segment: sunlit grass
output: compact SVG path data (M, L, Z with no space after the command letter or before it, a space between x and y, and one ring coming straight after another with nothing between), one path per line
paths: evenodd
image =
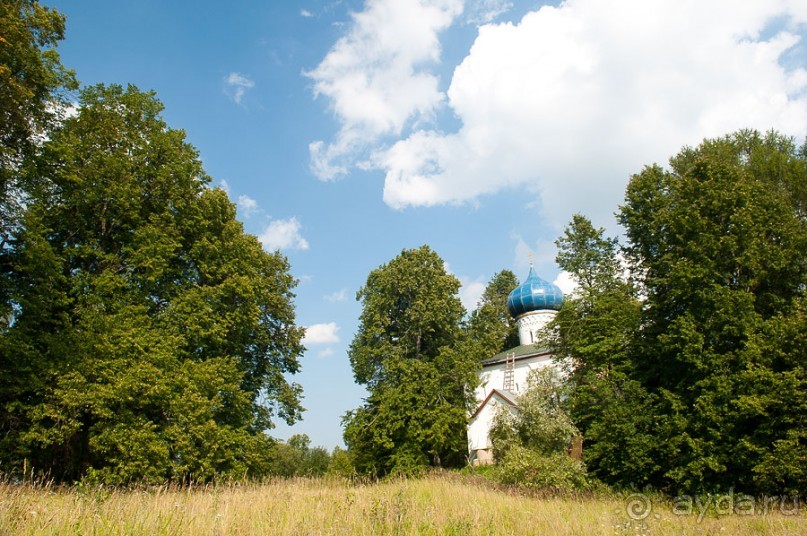
M201 487L128 490L0 484L0 534L197 534L201 535L280 534L550 534L554 535L605 534L701 535L807 534L804 504L799 513L788 515L776 510L743 515L675 515L670 505L657 500L645 520L631 520L626 510L627 499L614 495L533 497L494 489L475 480L434 475L420 479L396 480L372 484L358 484L336 479L307 479L281 480L260 484L241 484Z

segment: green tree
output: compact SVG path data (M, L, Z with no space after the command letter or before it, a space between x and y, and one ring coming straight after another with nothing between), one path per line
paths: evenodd
M503 351L519 345L518 328L514 318L508 312L506 304L509 293L518 286L519 282L513 272L506 270L502 270L493 277L486 287L476 308L471 314L465 323L465 330L468 341L476 348L469 348L465 351L476 352L480 360L490 357Z
M641 306L635 286L625 275L626 268L620 258L618 240L606 237L603 228L595 228L586 217L576 214L556 243L558 250L556 263L571 275L576 285L575 291L566 297L564 304L546 331L547 342L558 362L568 372L570 389L569 414L585 439L585 457L592 475L607 481L619 479L637 484L646 484L651 469L652 451L656 442L649 428L654 424L641 409L647 402L647 394L638 382L632 378L632 363L629 357L631 343L639 325Z
M557 369L552 366L530 372L527 389L517 399L518 405L515 411L501 406L494 419L490 434L496 460L495 477L504 484L514 484L540 488L565 488L582 487L586 485L585 466L578 460L573 459L569 454L573 442L580 434L565 409L568 401L568 382L563 381Z
M355 475L355 469L353 465L352 457L348 451L337 446L333 450L331 454L327 472L328 475L350 478Z
M184 132L168 128L160 117L162 107L153 94L130 88L95 86L82 91L79 113L53 132L36 163L27 169L46 185L35 192L11 243L13 319L0 335L2 456L7 467L20 467L22 460L60 480L88 476L109 482L179 479L207 480L222 475L262 474L267 468L270 442L264 434L276 416L293 423L300 415L300 386L288 383L284 375L298 371L303 329L294 325L293 288L288 262L279 252L265 253L256 238L245 233L225 192L210 188L195 149L184 141Z
M37 142L57 121L65 103L66 92L78 88L73 73L62 66L55 47L64 36L65 20L61 14L32 0L7 0L0 3L0 239L5 247L19 214L29 186L21 180L20 167L36 150Z
M807 486L807 433L803 417L807 409L805 296L807 276L807 146L798 149L791 140L780 135L743 131L684 149L670 161L670 170L653 165L631 178L619 216L628 240L624 250L632 280L621 279L615 240L606 239L582 217L576 217L559 243L559 264L574 274L581 288L556 317L557 354L574 359L572 416L586 437L586 459L593 474L609 483L647 485L679 492L736 489L754 493L798 492Z
M285 443L281 442L276 443L269 453L270 464L269 473L273 475L287 477L304 476L311 477L324 475L329 469L331 457L325 447L311 447L309 437L305 434L294 434Z
M467 447L465 432L468 410L472 402L478 364L474 357L457 350L454 346L459 337L463 308L457 296L460 281L446 272L443 260L426 245L418 249L406 250L390 262L371 272L356 297L363 305L359 328L350 347L349 354L356 381L367 387L370 393L363 406L348 413L345 418L345 439L358 471L384 474L394 469L402 470L430 465L441 466L462 465Z
M742 131L723 138L705 141L697 148L686 148L670 160L670 171L652 165L631 179L619 217L629 241L627 251L635 274L640 274L646 299L638 335L633 348L634 377L659 400L657 414L677 421L675 433L666 438L657 459L663 473L657 484L687 489L735 487L756 492L799 491L807 486L804 468L807 457L807 432L803 417L807 408L805 365L807 346L793 344L803 340L805 291L807 280L807 149L780 135Z

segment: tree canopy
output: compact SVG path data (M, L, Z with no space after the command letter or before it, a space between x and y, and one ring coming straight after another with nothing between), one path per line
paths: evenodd
M807 408L805 297L807 281L807 146L797 147L792 140L778 134L742 131L683 150L670 161L670 170L651 165L631 179L618 217L628 240L623 248L632 282L614 276L616 245L577 216L560 242L560 265L574 273L581 284L580 296L558 315L559 348L579 361L575 418L587 440L587 461L594 474L609 482L641 484L676 490L739 489L767 493L796 492L807 485L807 430L803 417Z
M62 65L55 47L64 36L65 18L55 10L39 5L35 0L9 0L0 3L0 239L4 245L18 217L27 191L27 185L21 180L20 169L25 159L34 153L38 142L61 116L67 91L78 88L73 73Z
M493 276L486 287L475 310L471 312L467 320L464 324L467 348L463 351L474 352L479 359L484 359L508 349L519 345L518 328L516 322L507 309L506 304L509 293L519 285L518 280L513 272L506 270L502 270Z
M363 406L348 413L345 418L345 439L359 471L384 474L392 470L403 470L427 465L456 466L463 464L467 447L465 429L476 378L477 363L474 357L454 348L460 336L460 324L464 311L457 295L460 284L454 276L446 273L443 260L426 245L418 249L405 250L393 260L370 273L365 284L356 295L363 306L359 328L350 346L349 355L356 381L367 387L370 393Z
M259 474L265 470L269 439L264 433L278 416L291 424L300 416L300 387L287 381L284 374L298 371L303 329L294 325L293 286L287 259L278 252L266 254L256 238L245 233L225 192L210 188L195 149L184 140L184 132L169 128L160 117L162 106L153 95L133 87L97 86L83 89L77 114L52 131L37 157L26 162L23 172L37 179L20 223L3 255L7 263L11 311L0 334L0 428L0 453L6 466L19 467L23 462L60 480L89 476L108 482L180 479L208 480L220 475Z

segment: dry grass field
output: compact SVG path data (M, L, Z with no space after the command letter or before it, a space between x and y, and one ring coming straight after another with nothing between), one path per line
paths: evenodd
M691 514L682 514L673 503L652 499L650 513L633 504L633 518L628 515L630 497L611 496L581 497L533 497L493 489L474 480L451 476L433 475L419 479L395 480L372 484L357 484L335 479L278 480L262 484L223 485L180 489L119 490L0 484L0 534L151 535L201 535L426 534L442 535L511 534L584 535L640 534L665 535L698 535L807 534L807 520L804 503L797 512L770 505L766 512L759 508L746 514L709 512L700 516L696 507Z

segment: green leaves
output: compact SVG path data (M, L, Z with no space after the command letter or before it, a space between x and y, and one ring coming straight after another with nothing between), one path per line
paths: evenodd
M27 458L32 465L58 479L72 480L85 476L107 482L201 480L266 472L269 440L264 434L276 416L293 423L301 413L299 385L288 383L284 375L298 371L303 330L294 324L293 287L287 260L278 253L266 254L255 237L246 235L225 192L210 189L195 150L185 142L183 133L168 128L159 116L162 106L153 95L130 88L96 86L83 91L80 112L52 134L35 166L30 168L46 186L33 194L9 254L13 268L10 274L13 315L0 340L2 355L1 426L5 428L3 456L12 466Z
M510 270L502 270L493 277L486 287L476 308L464 324L464 337L462 341L462 351L474 354L481 361L508 349L519 345L518 330L515 320L509 313L506 306L507 298L510 292L520 284L515 276Z
M393 260L370 273L366 284L356 295L363 305L359 329L351 344L349 354L357 382L367 386L370 394L365 405L345 416L345 439L359 471L382 473L427 465L457 466L464 461L466 412L472 401L467 385L474 385L477 365L475 357L455 348L460 336L460 322L464 312L457 295L460 281L446 273L443 260L427 246L414 250L405 250Z
M517 398L518 406L514 411L501 405L494 419L490 434L496 460L495 478L504 484L538 488L579 488L587 485L585 465L569 455L573 441L581 435L564 409L567 398L567 385L553 366L532 371L528 378L528 388Z
M682 492L735 488L758 493L796 492L807 484L800 466L789 460L807 460L804 443L805 377L804 303L807 284L806 149L797 150L792 141L775 133L740 132L680 151L672 160L669 172L658 166L648 167L631 179L618 218L625 228L627 241L624 251L632 277L628 282L616 277L616 242L606 240L585 221L576 216L559 245L559 263L574 274L582 286L556 318L556 352L576 360L573 416L587 438L586 456L594 474L612 483L645 483Z

